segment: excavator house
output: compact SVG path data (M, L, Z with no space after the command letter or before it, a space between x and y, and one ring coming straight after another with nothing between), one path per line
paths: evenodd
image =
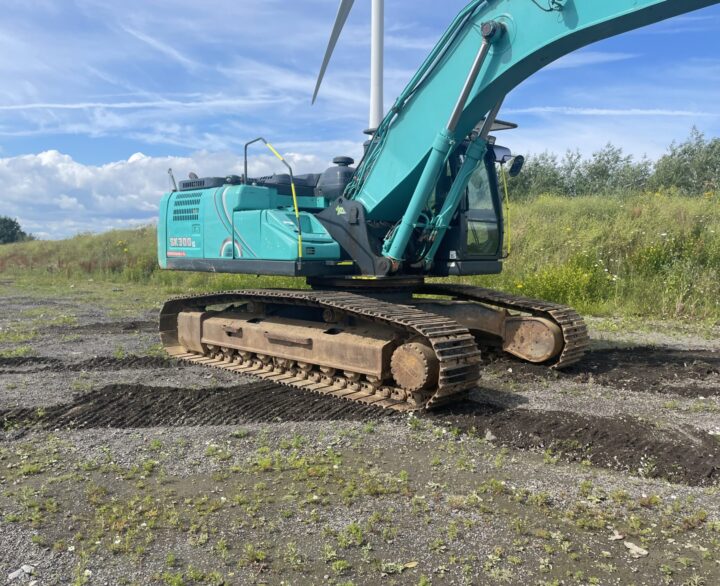
M338 156L331 167L316 174L294 176L292 168L263 137L245 146L245 175L183 180L161 199L158 229L159 266L173 270L305 277L308 289L253 289L172 299L162 307L160 326L162 342L168 353L179 359L223 368L308 391L403 411L432 408L458 400L478 383L481 351L492 347L525 361L560 369L580 360L588 347L587 329L581 317L570 307L455 283L459 277L500 273L505 252L504 181L521 170L523 160L496 144L493 133L515 126L497 119L504 97L517 85L554 60L593 42L719 2L708 0L473 0L460 12L367 141L363 159L356 168L353 159ZM286 167L281 175L249 177L248 157L264 143Z

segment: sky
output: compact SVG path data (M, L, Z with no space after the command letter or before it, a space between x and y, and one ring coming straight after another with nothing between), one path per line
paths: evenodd
M158 201L168 186L167 168L172 167L179 179L193 171L202 176L241 174L243 143L262 134L285 154L298 173L322 171L336 154L359 157L367 121L369 73L369 0L358 0L341 38L316 105L309 102L339 0L123 0L4 0L0 31L0 147L0 214L18 218L24 229L41 238L60 238L83 232L151 223L156 218ZM586 157L610 141L637 157L658 158L671 142L685 139L694 125L709 137L720 136L720 4L598 43L564 57L524 82L508 96L500 116L521 125L497 140L523 154L579 149ZM461 0L386 0L386 106L391 104L465 2ZM277 162L260 151L251 151L250 174L280 172Z

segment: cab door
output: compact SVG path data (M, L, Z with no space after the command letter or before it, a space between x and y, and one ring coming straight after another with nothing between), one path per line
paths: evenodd
M494 152L490 148L483 162L477 169L468 183L467 192L462 212L465 220L460 222L461 228L464 227L463 249L463 259L481 259L498 258L502 257L503 229L502 207L499 193Z

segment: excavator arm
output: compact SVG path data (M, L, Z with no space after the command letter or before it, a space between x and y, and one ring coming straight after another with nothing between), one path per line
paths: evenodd
M366 220L396 223L385 238L382 252L394 272L400 270L410 241L448 159L463 141L470 140L464 160L441 210L423 226L433 244L424 259L426 266L430 265L473 172L482 161L487 149L488 133L505 95L525 79L557 59L593 42L715 4L719 0L473 0L459 14L395 103L379 127L353 180L345 192L345 198L363 204Z

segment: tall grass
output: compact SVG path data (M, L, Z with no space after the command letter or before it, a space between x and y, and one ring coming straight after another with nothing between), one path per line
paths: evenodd
M219 291L247 287L303 287L305 282L298 279L275 277L258 277L251 275L215 274L160 270L157 259L156 232L155 227L149 226L133 230L115 230L99 234L83 234L61 241L33 241L0 246L0 274L13 276L32 277L56 283L70 280L91 279L113 283L127 283L146 284L170 293L181 293L195 291Z
M711 319L720 319L720 201L717 196L701 198L657 193L618 198L542 196L511 209L511 253L500 276L479 278L484 285L573 305L585 313Z
M502 275L463 278L464 281L569 304L588 314L720 320L720 201L716 195L702 198L658 193L609 198L591 196L574 198L546 195L513 205L511 209L511 252ZM299 279L161 271L157 266L154 228L147 227L135 230L114 231L97 235L80 235L64 241L36 241L0 246L0 274L48 279L56 282L89 278L111 282L147 284L165 292L232 289L242 287L299 287L305 284Z

